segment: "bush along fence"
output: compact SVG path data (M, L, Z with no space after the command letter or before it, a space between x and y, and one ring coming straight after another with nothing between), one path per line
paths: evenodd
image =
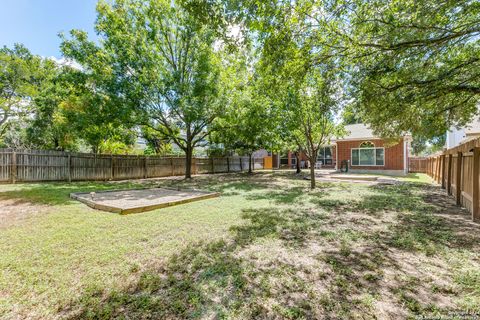
M468 142L457 147L445 151L443 154L431 157L427 159L427 174L430 176L447 191L448 195L455 197L457 205L461 205L468 209L472 214L473 221L480 222L480 192L479 188L480 180L480 139L476 139Z
M180 176L185 174L185 157L147 156L123 155L90 154L86 153L74 153L57 151L0 149L0 182L7 183L44 181L87 181L139 179L174 176ZM197 158L192 158L192 174L206 174L248 171L249 165L249 157ZM263 169L263 159L253 158L251 166L255 169Z

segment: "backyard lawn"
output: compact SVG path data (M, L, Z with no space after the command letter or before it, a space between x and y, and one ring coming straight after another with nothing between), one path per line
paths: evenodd
M221 192L221 197L143 213L123 216L94 210L68 198L71 192L138 187L140 183L54 183L0 185L0 319L44 319L125 318L129 319L238 318L347 318L370 319L406 318L418 315L441 315L480 312L480 225L472 223L468 212L455 206L439 187L428 184L426 176L412 175L400 185L370 185L355 183L319 183L316 191L310 191L308 182L290 172L258 173L253 175L239 174L194 177L193 181L175 180L150 180L142 184L192 187Z

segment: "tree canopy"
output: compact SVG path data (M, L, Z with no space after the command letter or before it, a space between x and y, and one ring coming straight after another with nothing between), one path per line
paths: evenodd
M216 38L214 30L207 25L201 23L179 4L169 1L156 1L142 2L126 0L120 0L110 4L103 1L99 2L96 29L103 40L101 46L89 41L84 33L77 31L71 32L72 38L64 40L63 47L66 55L77 60L90 72L95 75L105 92L126 107L127 112L133 117L131 121L139 125L147 126L172 140L186 155L186 176L190 177L191 160L194 148L204 143L209 133L209 127L221 110L218 94L219 67L220 63L214 47Z
M480 98L480 48L478 38L480 34L480 4L476 1L463 0L447 1L423 0L372 0L336 1L332 17L325 25L330 37L338 40L331 45L338 56L342 58L351 77L351 90L358 100L357 105L362 116L379 134L390 137L409 132L424 138L434 138L444 133L452 125L461 126L471 121L472 117L479 116L478 105Z
M61 49L65 57L81 67L71 68L33 54L21 45L0 49L0 137L3 145L65 150L77 150L86 146L93 152L130 152L138 135L142 136L149 146L148 152L165 153L177 146L186 154L186 176L190 177L191 159L196 147L219 143L229 152L250 154L257 149L304 151L314 163L319 146L342 132L342 124L365 123L383 138L395 138L407 132L413 134L415 151L432 150L443 144L445 131L452 126L462 126L479 116L480 78L480 3L468 0L324 0L275 1L243 0L148 0L100 0L97 5L96 31L100 41L91 41L87 33L73 29L68 36L63 35Z

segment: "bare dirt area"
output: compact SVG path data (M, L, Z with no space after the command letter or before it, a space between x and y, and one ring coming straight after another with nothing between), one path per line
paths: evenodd
M9 199L7 200L0 200L0 229L6 228L20 224L24 221L32 217L47 212L47 206L39 204L35 204L24 202L14 199Z

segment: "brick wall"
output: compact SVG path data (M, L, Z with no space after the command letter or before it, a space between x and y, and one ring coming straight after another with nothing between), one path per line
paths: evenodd
M385 166L351 166L352 169L373 170L404 170L404 149L403 138L399 143L391 147L385 148ZM344 141L337 141L338 153L338 163L340 168L341 161L346 160L350 160L351 164L351 148L359 148L360 144L365 141L370 141L374 143L376 147L384 147L384 141L380 139L374 139L372 140Z
M324 165L324 167L329 168L333 168L335 167L336 155L336 147L334 146L332 146L332 165ZM291 168L292 168L292 163L293 163L292 159L295 159L295 155L294 152L288 152L288 167ZM302 152L300 154L300 161L307 161L308 159L306 155Z

